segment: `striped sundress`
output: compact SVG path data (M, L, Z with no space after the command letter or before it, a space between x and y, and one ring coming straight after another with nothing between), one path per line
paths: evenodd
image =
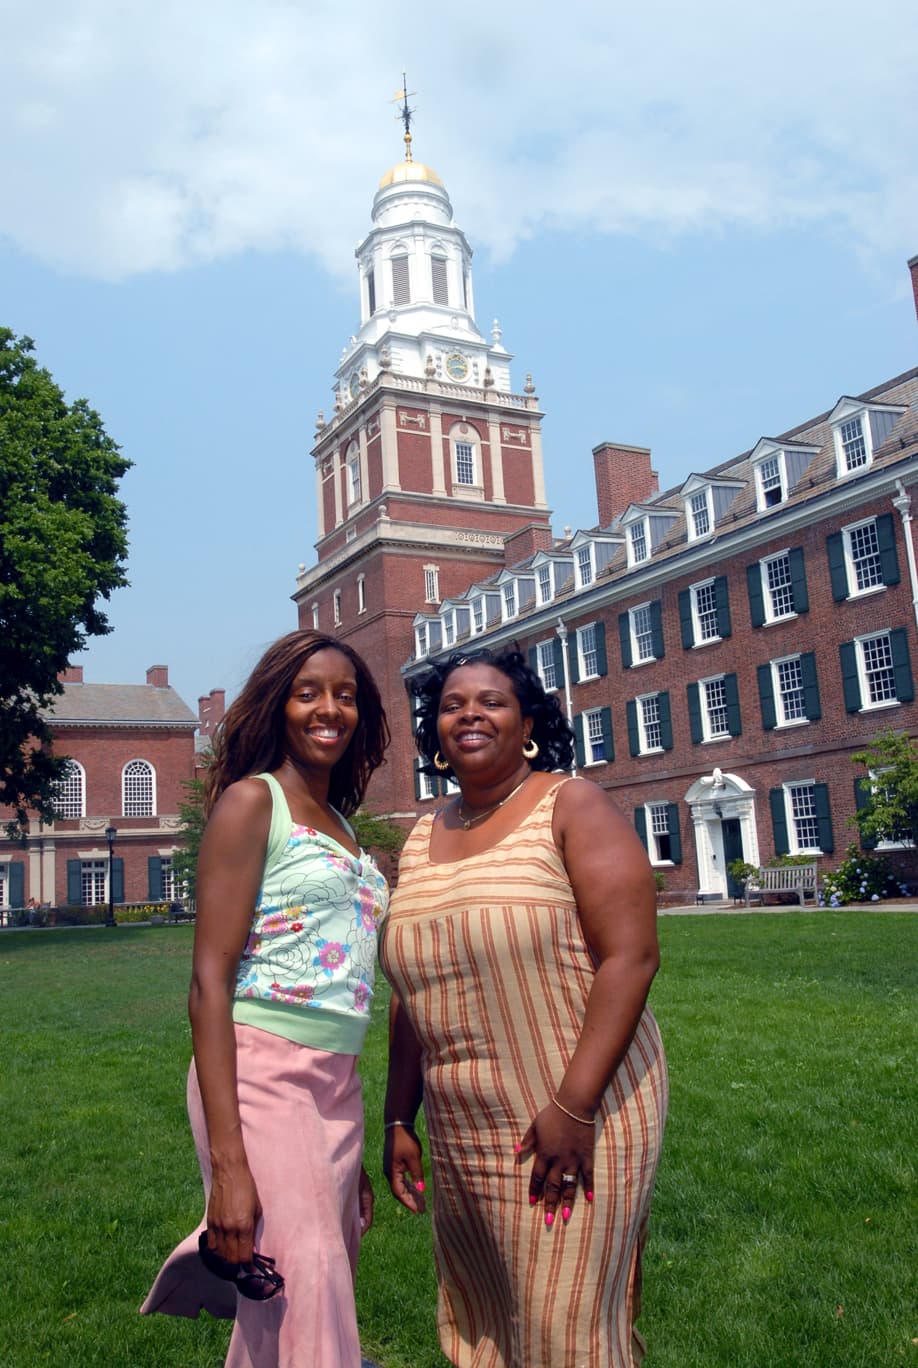
M667 1075L660 1036L653 1015L645 1008L627 1053L606 1092L597 1121L593 1204L579 1192L571 1220L546 1230L541 1206L529 1207L530 1160L520 1161L512 1148L558 1087L578 1038L595 966L584 940L571 886L552 834L552 815L560 783L548 791L516 830L488 850L459 862L430 862L428 850L433 816L418 821L401 855L399 880L383 924L380 962L411 1020L423 1050L424 1108L429 1135L435 1256L440 1287L438 1325L441 1345L450 1362L460 1368L627 1368L643 1359L643 1344L632 1323L639 1312L641 1259L667 1104Z

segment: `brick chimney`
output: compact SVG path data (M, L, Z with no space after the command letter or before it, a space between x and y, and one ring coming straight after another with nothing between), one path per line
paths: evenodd
M146 674L146 681L147 685L159 688L166 688L169 686L168 673L168 667L164 665L155 665L148 668Z
M224 716L225 708L225 689L212 689L209 695L198 697L199 732L202 737L212 737L217 726Z
M651 449L605 442L593 449L599 527L606 528L632 503L643 503L659 492L658 475L651 467Z
M507 537L504 542L505 565L509 566L517 564L533 555L540 550L550 551L554 542L550 525L530 523Z
M916 313L918 316L918 255L909 260L908 264L910 272Z
M63 684L80 684L84 682L83 677L83 666L69 665L59 673L58 678L59 682Z

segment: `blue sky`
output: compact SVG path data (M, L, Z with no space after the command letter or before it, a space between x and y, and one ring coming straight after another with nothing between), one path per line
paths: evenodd
M868 13L851 3L644 3L505 4L500 10L438 20L429 6L216 0L109 5L105 0L50 0L38 10L0 0L0 73L8 119L0 219L0 323L35 338L39 357L70 397L87 396L135 465L121 486L131 523L130 586L111 600L112 635L92 643L81 659L88 679L135 683L158 662L189 704L215 686L236 692L264 645L296 623L291 597L298 563L314 561L312 440L317 409L329 412L331 379L342 346L359 321L353 248L366 231L378 177L402 155L391 100L406 66L416 109L414 154L437 169L473 247L477 322L485 333L498 316L518 391L531 371L543 409L547 490L557 532L596 523L591 447L606 439L651 447L663 489L916 364L916 325L906 261L918 252L918 21L913 3L879 0Z

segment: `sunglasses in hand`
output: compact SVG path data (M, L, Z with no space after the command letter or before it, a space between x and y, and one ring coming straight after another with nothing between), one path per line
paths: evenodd
M202 1231L198 1244L199 1254L206 1268L218 1278L234 1283L239 1293L246 1298L257 1301L266 1301L284 1288L284 1279L275 1268L275 1260L254 1251L251 1261L233 1263L225 1259L209 1247L207 1240L207 1231Z

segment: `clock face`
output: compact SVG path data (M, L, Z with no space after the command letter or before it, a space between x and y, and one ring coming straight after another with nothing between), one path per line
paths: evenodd
M445 368L450 378L456 381L462 381L466 379L469 371L469 366L467 361L461 354L453 353L446 357L445 364Z
M360 387L359 376L357 372L355 372L350 376L349 387L349 391L352 399L356 398L359 392Z

